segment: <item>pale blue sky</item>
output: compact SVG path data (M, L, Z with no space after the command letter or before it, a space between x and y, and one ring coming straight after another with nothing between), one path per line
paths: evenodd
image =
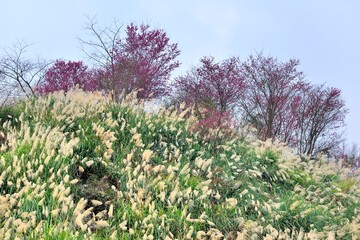
M110 24L114 18L125 25L130 22L147 23L154 27L161 28L167 32L173 42L178 42L181 51L180 60L183 64L176 74L184 72L204 55L213 55L219 60L233 56L240 56L243 60L250 54L259 50L285 61L293 57L301 60L300 70L304 71L308 80L314 83L322 83L342 89L344 98L350 111L347 118L347 137L350 142L360 143L360 106L360 1L356 0L333 1L325 0L257 0L240 1L220 0L216 1L206 0L136 0L130 1L108 0L64 0L60 1L48 0L0 0L0 47L13 45L16 40L24 40L29 43L36 43L30 48L31 52L47 59L80 60L84 58L75 37L83 35L82 27L86 21L85 15L97 17L99 24Z

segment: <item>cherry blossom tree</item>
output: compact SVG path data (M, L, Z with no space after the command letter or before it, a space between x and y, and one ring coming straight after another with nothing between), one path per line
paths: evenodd
M214 109L222 113L230 111L235 107L241 95L244 88L244 82L242 77L240 74L240 59L233 57L216 63L214 57L205 57L200 60L200 65L194 68L184 76L181 76L176 79L174 84L176 88L175 97L179 101L195 104L201 107Z
M173 102L185 102L186 104L195 106L195 111L199 121L194 125L194 129L208 135L212 139L220 143L224 138L228 138L232 136L230 128L235 124L231 115L233 113L244 86L242 77L240 75L240 59L233 57L217 63L213 57L203 57L200 61L200 65L194 68L185 75L176 78L174 85L176 89L173 98Z
M315 155L320 152L328 153L333 155L332 150L336 149L342 143L343 139L339 130L345 125L345 118L348 111L341 96L341 91L336 88L321 86L308 86L307 88L303 88L301 93L299 96L297 105L293 110L293 114L295 118L296 126L294 130L296 139L296 143L295 146L300 154Z
M43 94L62 90L66 92L77 85L79 87L86 91L93 91L98 89L98 84L97 80L94 75L83 62L79 61L70 61L66 62L62 60L58 60L46 71L45 75L44 80L39 83L36 89L39 93Z
M302 72L298 71L297 68L299 61L295 59L291 59L286 62L281 62L277 59L273 57L265 57L260 53L256 55L252 55L243 63L242 67L241 74L245 82L245 90L242 96L239 100L244 119L252 124L257 129L259 138L264 140L269 138L271 139L280 138L284 141L289 141L291 137L291 132L293 128L293 117L291 112L293 100L297 93L300 86L305 85L302 81L304 76Z
M122 27L116 23L109 27L99 28L95 20L92 19L86 28L92 38L91 40L86 40L80 39L85 53L95 64L98 68L98 77L100 78L101 88L106 91L114 93L114 98L118 99L122 92L128 93L135 90L139 90L138 97L144 99L160 97L167 94L167 83L173 70L177 68L180 64L176 59L180 53L176 43L171 43L169 38L164 30L158 29L151 29L149 25L143 25L138 26L132 23L126 26L124 33L125 37L122 36Z

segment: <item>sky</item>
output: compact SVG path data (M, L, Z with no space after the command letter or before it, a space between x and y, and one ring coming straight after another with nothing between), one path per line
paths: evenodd
M64 0L60 1L50 0L0 0L0 47L10 47L18 40L33 44L28 50L32 55L47 59L84 60L85 56L81 51L77 37L84 37L84 27L88 17L95 17L100 25L111 25L115 20L124 25L131 22L148 24L152 27L164 29L172 42L177 42L181 51L179 58L183 65L173 74L178 75L187 71L191 66L196 65L203 56L213 56L219 61L236 55L244 60L251 54L262 51L266 55L277 57L281 62L297 57L301 62L299 69L305 73L307 81L317 84L340 88L349 111L346 121L346 134L349 144L356 143L360 144L360 106L360 1L356 0L333 1L325 0L246 0L134 0L130 1L110 0Z

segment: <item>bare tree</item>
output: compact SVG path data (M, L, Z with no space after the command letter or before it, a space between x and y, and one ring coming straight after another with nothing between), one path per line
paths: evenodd
M115 65L116 59L118 52L118 45L121 40L120 32L122 28L122 25L120 25L114 20L113 26L105 26L100 28L95 18L88 18L88 22L84 28L85 32L89 35L90 40L86 40L82 38L77 38L80 42L82 50L88 58L100 67L107 69L109 65L111 66Z
M0 108L7 104L11 103L20 93L17 89L15 85L10 82L9 83L3 74L2 75L2 70L0 73L0 87L1 91L0 98Z
M1 96L3 104L11 98L22 97L20 96L24 95L29 98L35 95L35 88L38 83L43 79L45 70L48 65L47 62L38 58L35 60L27 57L26 55L27 49L31 46L22 41L20 41L11 47L3 49L3 53L0 57L0 87L2 88L2 92Z
M116 66L116 59L118 55L119 43L121 40L121 33L122 25L120 25L114 20L113 26L109 26L99 27L97 22L95 18L88 17L88 22L84 28L85 32L89 35L89 40L78 38L80 42L81 48L84 53L88 58L91 61L98 67L100 67L104 72L108 73L110 79L114 79L117 71ZM108 89L114 89L117 87L115 86L107 86ZM107 81L107 83L115 83L115 81Z

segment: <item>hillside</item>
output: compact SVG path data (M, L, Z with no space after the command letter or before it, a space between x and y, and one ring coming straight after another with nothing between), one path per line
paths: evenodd
M180 112L169 109L160 109L159 113L151 115L144 112L139 102L128 100L116 105L99 94L86 93L77 90L66 93L57 93L45 98L40 98L0 110L2 125L0 129L4 136L0 141L0 239L358 239L360 235L360 189L357 181L349 176L350 170L325 160L302 160L280 143L273 144L252 139L235 139L219 144L191 131L195 117L184 119L187 109Z

